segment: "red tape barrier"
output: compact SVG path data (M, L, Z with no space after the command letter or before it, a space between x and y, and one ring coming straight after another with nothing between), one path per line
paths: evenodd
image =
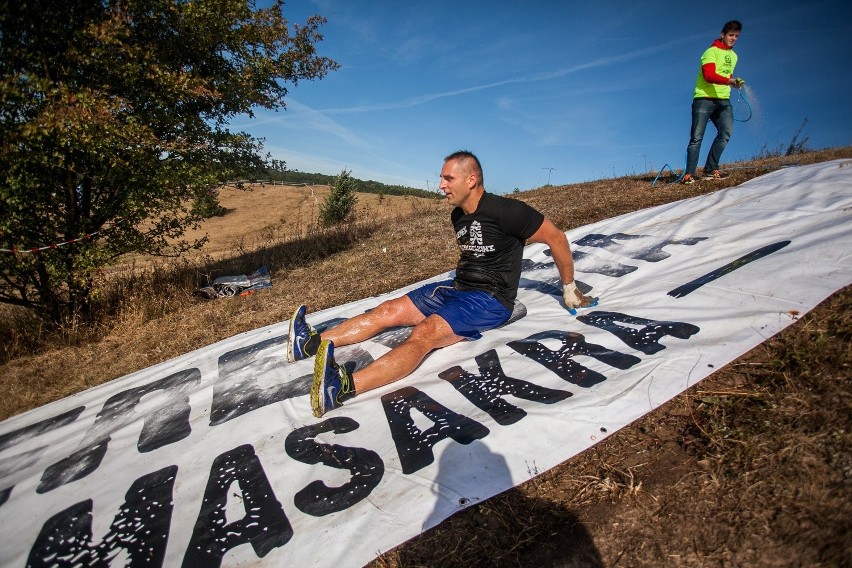
M77 238L58 243L42 246L30 248L14 248L8 249L4 248L0 248L0 253L9 253L15 255L29 253L36 253L47 250L57 249L57 248L71 244L91 238L101 233L101 229L92 233L87 233ZM116 224L113 221L110 225Z

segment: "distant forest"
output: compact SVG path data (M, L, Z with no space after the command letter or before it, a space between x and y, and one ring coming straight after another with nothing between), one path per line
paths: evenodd
M281 182L289 184L331 185L336 176L313 173L308 173L292 170L272 169L263 173L264 181ZM371 193L389 195L408 195L431 198L442 197L437 192L396 185L388 185L372 180L367 181L351 178L356 182L356 192Z

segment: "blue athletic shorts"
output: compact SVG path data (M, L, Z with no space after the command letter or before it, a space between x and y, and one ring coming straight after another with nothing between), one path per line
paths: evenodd
M455 290L451 279L426 285L407 294L419 311L427 317L434 314L438 315L448 323L456 335L471 339L480 339L480 332L498 327L507 322L512 313L493 296L487 292L475 290Z

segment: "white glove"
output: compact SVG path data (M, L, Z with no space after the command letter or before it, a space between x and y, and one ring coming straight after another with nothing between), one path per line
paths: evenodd
M594 305L595 299L584 295L577 287L574 281L563 284L563 299L566 306L570 309L584 307L588 307Z

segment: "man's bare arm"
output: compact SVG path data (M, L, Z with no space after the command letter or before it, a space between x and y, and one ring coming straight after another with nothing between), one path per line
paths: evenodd
M594 299L583 294L577 287L574 281L574 268L573 257L566 234L560 230L546 217L541 226L528 241L546 244L550 249L551 255L558 270L563 284L563 297L565 304L569 309L590 306L594 303Z

